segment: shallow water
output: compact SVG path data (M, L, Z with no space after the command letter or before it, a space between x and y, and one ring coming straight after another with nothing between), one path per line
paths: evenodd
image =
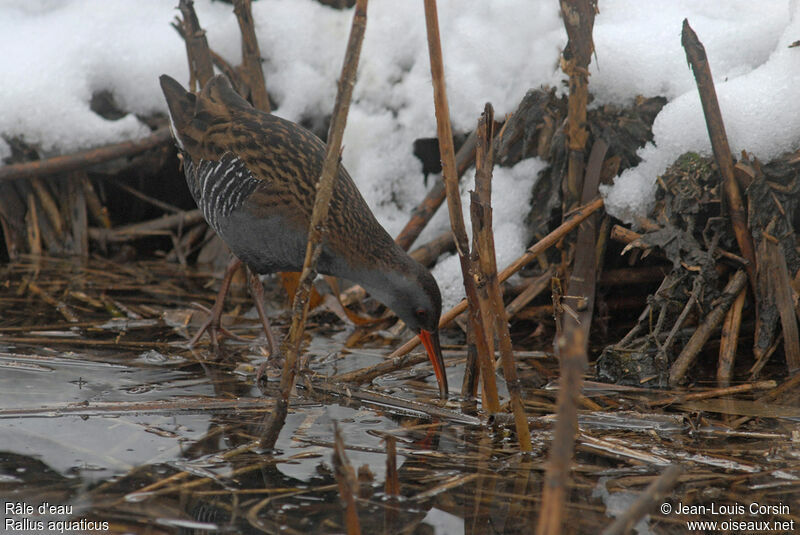
M414 526L410 533L463 533L465 520L462 501L483 478L497 479L498 473L487 465L503 439L484 436L466 426L407 416L405 410L382 409L325 395L309 395L301 387L273 452L262 451L258 443L258 427L272 407L251 384L253 378L208 366L187 366L184 357L154 357L154 353L92 354L91 360L79 352L55 356L17 351L0 354L0 406L0 464L3 473L2 486L9 501L39 507L43 502L74 507L72 518L98 518L110 522L109 531L152 532L271 532L281 524L301 532L340 533L342 517L338 490L332 472L333 423L337 421L350 463L362 475L360 506L363 532L404 532L404 527ZM382 491L386 475L386 432L398 438L397 466L402 496L390 499ZM231 402L221 409L205 410L192 404L210 399ZM388 382L391 388L410 396L414 388ZM453 485L440 496L436 488L444 482ZM366 354L362 364L374 361L374 355ZM347 360L360 360L355 352Z
M225 358L215 361L205 341L192 352L183 346L194 327L189 301L214 298L195 275L170 266L147 264L126 271L55 261L34 266L8 267L8 283L0 293L0 486L5 508L4 528L7 533L345 533L344 507L333 469L334 422L359 481L356 504L363 533L455 534L532 533L535 529L555 407L556 388L535 389L524 381L531 354L520 353L524 400L531 422L534 453L521 456L511 427L488 425L480 409L453 396L446 404L436 399L436 382L428 363L381 377L368 387L330 383L324 377L378 363L397 343L380 334L371 340L372 348L344 348L351 329L323 316L312 320L307 350L314 375L308 382L302 376L274 450L265 450L260 441L273 404L274 381L263 392L254 385L254 372L263 359L263 337L248 343L225 341ZM709 402L692 402L691 413L649 408L647 402L666 393L591 384L582 413L565 533L596 533L627 508L668 463L686 467L680 483L664 501L674 504L792 503L789 513L763 516L759 519L794 520L800 477L796 438L800 433L794 411L758 414L759 419L734 429L727 414L743 407L752 412L752 403L728 404L724 410ZM685 520L704 516L664 515L654 511L637 525L640 533L686 533ZM81 325L70 324L53 306L18 291L32 275L52 295L74 309ZM387 495L387 434L396 439L398 496ZM453 347L445 352L451 383L456 391L463 371L463 352ZM246 319L235 326L236 333L258 337L258 327ZM78 287L99 305L72 296ZM556 378L555 359L540 359Z

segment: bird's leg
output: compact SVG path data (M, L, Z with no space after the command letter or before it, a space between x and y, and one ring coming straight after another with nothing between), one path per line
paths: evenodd
M208 312L208 317L191 340L189 342L189 347L195 345L205 332L208 332L212 345L215 349L219 349L219 333L235 338L239 338L220 325L225 298L228 292L233 276L242 263L239 259L234 257L228 265L225 272L222 282L213 307Z
M262 379L266 380L266 373L268 366L282 367L283 363L281 358L280 349L263 306L264 300L264 292L262 283L257 274L254 273L248 269L249 273L248 279L250 290L270 348L270 355L259 367L256 372L256 384L260 384Z
M248 280L250 291L252 296L268 342L270 351L270 359L279 358L280 350L264 308L264 290L260 278L248 268L249 275Z

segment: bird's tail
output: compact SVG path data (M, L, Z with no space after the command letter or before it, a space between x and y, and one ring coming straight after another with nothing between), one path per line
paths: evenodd
M174 79L167 75L161 75L159 80L168 105L171 126L174 138L180 147L184 149L184 141L182 138L194 116L196 105L196 99L195 95L187 91Z

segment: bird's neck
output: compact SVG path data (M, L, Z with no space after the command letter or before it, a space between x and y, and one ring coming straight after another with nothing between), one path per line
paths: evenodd
M373 297L390 308L394 309L398 298L402 297L410 289L409 274L413 268L414 260L399 248L383 257L384 261L368 267L362 267L352 274L352 280L358 280L364 289Z

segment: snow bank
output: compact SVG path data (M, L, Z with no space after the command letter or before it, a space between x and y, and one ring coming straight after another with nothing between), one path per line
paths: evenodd
M627 103L637 95L664 95L670 100L655 121L654 142L641 150L642 164L625 172L606 193L609 211L628 220L647 211L656 176L679 154L690 149L710 152L696 89L680 43L681 20L687 17L707 49L733 151L745 149L766 160L799 145L800 121L795 121L800 103L800 50L786 47L800 36L800 5L791 0L724 0L703 2L676 0L655 5L637 0L603 0L595 24L596 57L591 66L590 88L597 103ZM6 138L21 136L48 155L143 136L148 130L137 116L166 111L156 77L165 72L186 83L188 76L184 45L170 24L177 13L172 2L160 0L5 0L0 7L0 66L5 78L0 87L0 135ZM415 138L436 136L422 1L373 0L369 7L367 31L345 141L344 161L380 221L395 235L406 223L408 212L425 194L419 161L411 154ZM559 53L566 40L556 1L504 0L439 0L439 10L451 114L455 131L472 131L486 100L493 103L498 116L512 111L528 89L544 85L562 86L563 76L558 68ZM269 90L279 105L275 113L295 121L330 114L352 13L333 10L310 0L261 0L252 5ZM531 161L496 173L495 220L500 267L520 253L528 239L521 221L540 162ZM239 29L229 4L197 0L195 6L212 48L234 65L240 62ZM99 117L88 107L93 92L110 90L128 115L116 122ZM460 276L445 263L435 271L450 304L460 296ZM422 238L433 236L449 228L442 210ZM0 138L0 159L11 154L8 145Z

